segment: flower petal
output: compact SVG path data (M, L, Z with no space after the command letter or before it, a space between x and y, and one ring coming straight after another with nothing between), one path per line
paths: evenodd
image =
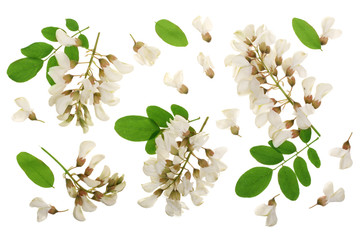
M79 153L78 157L80 158L84 158L94 147L95 149L96 144L92 141L83 141L80 145L79 149Z
M100 200L102 203L108 206L111 206L115 204L117 199L117 194L115 193L111 194L109 194L102 197Z
M26 120L29 116L29 112L25 111L22 109L19 110L15 113L13 114L12 119L13 121L18 122L22 122Z
M265 204L262 204L258 206L255 210L255 215L260 216L268 216L271 211L272 210L274 206L270 206Z
M42 198L37 197L33 199L30 203L30 207L44 208L49 207L51 206L45 202Z
M107 115L103 109L101 104L94 104L95 113L96 117L100 120L105 121L109 120L109 116Z
M330 196L329 201L330 202L341 202L345 199L345 195L344 190L343 188L339 188L335 193Z
M31 110L30 105L26 98L22 97L17 98L15 99L15 103L21 108L26 111L32 111L32 108Z
M84 221L86 220L83 213L80 205L76 205L74 208L73 213L74 218L78 220L79 221Z
M333 187L333 183L331 182L327 182L324 186L323 191L325 195L328 199L332 196L330 195L333 195L334 191Z
M149 208L153 206L156 202L158 198L159 197L153 194L148 197L143 198L137 201L139 202L137 202L141 207L145 208Z
M56 32L56 38L59 43L64 46L70 46L77 45L76 39L74 38L69 37L62 29L57 29Z
M48 207L42 207L44 208L39 208L37 212L37 221L40 222L46 219L48 215L48 212L50 208Z
M352 166L353 162L351 158L350 151L349 151L341 158L340 163L340 167L338 168L343 169L344 169L348 168Z
M87 196L82 196L81 198L83 203L82 208L85 212L92 212L96 210L97 208L97 207L92 201L87 198Z
M267 217L266 222L266 226L270 226L268 227L276 225L277 221L277 217L275 209L275 206L270 212L268 216Z

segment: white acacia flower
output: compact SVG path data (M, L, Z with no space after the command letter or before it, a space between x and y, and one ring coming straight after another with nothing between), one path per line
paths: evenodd
M344 201L345 197L345 193L343 188L339 188L336 192L334 192L333 183L331 182L327 182L324 186L323 190L324 196L318 198L317 203L310 207L311 208L315 207L316 205L325 206L329 203L332 202L340 202Z
M216 126L221 129L223 129L230 128L232 133L235 135L238 135L239 129L238 125L237 124L237 120L239 113L239 109L226 109L221 112L225 115L226 119L224 119L216 121Z
M115 204L117 199L117 193L112 193L110 194L104 195L104 196L100 198L100 201L104 204L108 206L111 206Z
M308 129L312 125L308 118L308 116L314 113L315 112L315 108L310 104L305 104L305 106L296 108L295 113L294 113L296 116L296 123L299 129Z
M67 72L72 68L70 59L69 58L64 52L59 52L59 51L55 53L56 61L57 59L58 66L54 66L50 68L49 69L48 73L55 83L55 84L50 87L48 92L52 95L57 95L61 93L65 88L68 83L71 82L72 77L71 76L65 77L66 72Z
M194 150L198 151L207 141L209 139L209 135L208 134L204 132L200 132L195 135L190 137L189 140L190 144L193 146Z
M166 214L170 216L181 216L182 212L183 214L183 209L189 210L188 209L188 208L184 202L181 202L177 200L173 200L169 198L166 199L167 203L165 209Z
M201 34L204 41L209 42L211 41L211 36L209 33L209 31L211 31L213 27L211 22L209 18L207 16L202 22L202 18L199 16L193 20L192 24Z
M332 85L327 83L321 83L317 85L315 95L313 102L313 107L316 109L320 106L322 98L329 93L332 89Z
M83 90L81 91L80 98L80 102L85 105L89 102L89 103L91 106L94 102L94 95L97 91L97 89L99 85L99 83L94 81L93 82L88 79L85 79L82 81L81 82L83 86Z
M114 65L117 70L118 71L123 74L126 74L132 72L134 68L132 65L122 62L116 57L113 55L110 54L106 56L109 61Z
M288 139L292 137L293 136L291 131L289 130L284 130L286 129L286 125L281 119L280 115L271 109L268 114L268 119L271 125L269 127L269 137L272 139L274 147L278 147Z
M137 202L141 207L145 208L149 208L153 206L156 202L159 196L158 196L154 194L153 194L149 196L141 199Z
M245 58L245 57L239 54L240 55L229 55L225 58L224 63L225 61L225 66L233 66L233 77L235 81L238 85L237 86L237 93L240 95L246 95L250 93L250 83L254 77L252 74L252 67L253 67Z
M64 114L65 110L69 107L68 106L72 105L74 101L71 95L67 95L61 94L60 96L59 94L55 101L56 109L57 113L60 115Z
M329 38L332 39L338 38L342 33L342 31L337 29L333 29L332 27L335 21L335 19L331 17L326 17L328 18L323 19L322 24L322 28L323 32L321 36L320 35L320 40L323 46L324 45L327 43L327 42Z
M277 221L276 208L276 203L275 205L271 205L261 204L255 210L255 214L258 216L266 216L266 226L272 226L276 225Z
M175 134L173 135L179 136L183 136L188 131L190 126L188 120L187 120L183 117L179 115L175 115L173 120L172 118L169 123L167 123L169 130Z
M197 58L198 62L203 68L203 70L209 78L213 78L214 77L214 73L213 69L214 67L209 57L210 56L206 56L201 52L200 52Z
M137 42L133 39L134 40L134 44L133 49L136 53L134 56L137 62L142 65L146 65L151 66L153 65L160 54L160 50L154 47L146 45L145 43L141 42Z
M339 167L341 169L345 169L351 167L353 163L352 158L351 160L350 147L349 149L337 148L333 148L332 150L331 148L330 155L332 156L340 158L340 162Z
M177 89L179 93L183 94L187 94L188 92L188 88L183 83L183 71L181 70L180 69L172 78L169 73L166 73L164 77L164 81L165 85L176 88Z
M101 104L102 103L95 103L94 106L95 114L98 119L104 121L106 121L110 119L108 115L105 112Z
M107 60L103 58L102 57L99 61L101 68L102 68L99 75L102 79L103 81L116 82L121 80L123 76L119 71L112 68Z
M312 103L313 98L312 97L312 90L315 80L315 78L313 77L309 77L307 78L306 78L302 81L302 85L304 93L304 98L306 103Z
M40 222L46 219L49 211L52 207L52 206L48 204L42 199L38 197L35 197L30 203L30 207L34 207L38 208L37 217L37 221Z
M301 64L307 56L307 54L303 52L295 52L292 58L288 58L283 61L282 66L284 73L286 73L287 76L292 76L294 72L297 72L299 76L303 78L306 77L306 73L307 74L305 69Z
M290 42L289 44L285 39L278 39L275 43L275 49L277 57L282 57L282 56L285 52L289 50L290 46Z
M118 104L120 101L120 99L114 96L115 91L117 91L120 87L117 83L113 82L102 82L97 88L100 93L101 97L102 98L100 98L102 102L110 106L114 106Z
M81 40L76 38L73 38L69 36L61 29L57 29L56 32L56 38L59 43L64 46L80 46L81 44Z
M80 205L75 205L73 212L73 215L76 220L80 221L84 221L86 220L81 207Z
M17 112L13 114L12 119L13 121L18 122L22 122L26 120L28 118L32 120L36 120L35 114L34 114L32 109L31 108L29 103L26 98L22 97L20 97L15 99L15 103L21 108Z

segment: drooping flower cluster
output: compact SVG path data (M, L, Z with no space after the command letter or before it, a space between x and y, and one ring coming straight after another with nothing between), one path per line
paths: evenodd
M279 146L288 139L298 137L300 129L307 129L312 126L308 118L309 115L314 113L315 109L319 108L322 98L333 89L330 84L322 83L317 85L314 98L311 93L315 78L311 77L307 78L302 81L302 85L304 92L304 101L303 105L293 99L291 95L296 84L295 72L301 78L305 78L307 74L305 69L301 64L308 54L302 52L296 52L293 56L283 60L283 54L289 49L290 45L286 40L280 39L276 40L274 35L263 25L255 30L254 25L248 25L243 31L239 30L234 33L236 40L232 40L232 47L240 54L227 56L225 60L225 66L232 66L234 70L233 77L237 84L237 91L239 95L249 95L250 101L250 107L256 116L255 123L257 127L262 127L268 122L270 123L269 132L269 136L273 141L275 147ZM292 105L295 117L284 121L281 119L280 114L288 104ZM279 92L282 96L279 99Z
M226 151L223 147L212 150L204 147L209 137L208 134L201 131L197 132L190 126L188 121L177 114L175 118L168 123L168 128L163 131L156 139L156 158L151 158L144 163L143 172L150 177L151 181L142 185L143 189L147 192L152 193L151 195L138 201L139 205L145 208L152 207L162 194L166 197L167 204L165 208L166 213L170 216L180 216L184 209L188 209L185 203L181 201L183 197L190 195L192 201L194 205L198 206L203 203L203 196L208 193L207 187L212 187L214 182L218 179L220 172L226 170L226 165L220 160ZM198 156L202 151L204 154L205 158Z
M94 179L90 177L93 172L95 167L106 157L101 154L94 155L85 170L81 173L71 173L72 170L82 167L86 162L86 157L91 150L95 147L95 143L91 141L85 141L80 144L79 153L76 162L76 166L66 170L64 175L67 191L70 197L75 198L75 206L73 210L73 217L79 221L84 221L85 219L83 212L91 212L95 211L97 207L93 202L94 201L101 202L108 206L115 205L117 198L117 194L123 190L126 185L123 175L119 177L118 173L111 174L110 168L106 165L104 166L100 175ZM42 210L39 209L38 219L44 220L48 214L44 211L46 210L50 213L50 211L57 212L56 209L49 205L44 203L37 198L29 205L44 209ZM84 187L82 183L86 184L88 187ZM42 216L39 216L40 211Z
M93 105L95 114L98 119L105 121L109 119L103 108L102 103L111 106L118 104L119 100L114 94L119 88L118 81L122 80L122 75L129 73L133 70L132 66L121 61L111 54L104 56L95 52L90 50L92 57L88 63L89 65L86 71L78 75L72 74L74 68L78 66L78 62L72 60L63 52L58 51L55 55L58 65L49 68L48 75L51 77L55 84L49 88L49 92L52 96L49 100L49 106L55 105L59 120L61 120L60 126L68 126L76 116L76 124L82 127L84 133L88 132L88 127L93 125L91 116L88 105ZM78 45L78 41L68 36L59 28L56 35L58 42L65 46ZM95 70L90 67L94 65L97 66L99 72L97 77L95 74ZM97 58L100 66L93 64ZM73 78L80 78L75 82Z

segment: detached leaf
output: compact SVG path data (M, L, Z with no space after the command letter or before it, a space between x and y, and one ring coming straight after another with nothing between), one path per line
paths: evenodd
M55 56L53 56L48 60L46 70L46 77L50 85L54 85L55 83L53 79L52 79L48 73L50 68L54 66L58 66L59 65Z
M187 120L188 120L189 115L187 110L184 108L178 105L174 104L171 105L171 110L174 116L177 115L179 115L183 117Z
M279 170L278 175L278 180L281 190L286 197L290 200L294 201L298 198L300 193L299 188L298 182L295 174L292 169L286 166L284 166Z
M317 168L319 168L321 166L321 162L316 150L312 148L309 148L307 152L308 157L311 163Z
M291 154L295 152L296 152L296 147L292 142L288 141L286 141L277 148L274 147L272 140L271 139L268 143L270 146L279 152L283 154Z
M41 69L43 65L43 60L35 58L22 58L10 64L7 70L7 74L13 81L18 82L25 82L31 79L36 76L36 75Z
M256 167L249 170L242 175L239 179L236 185L235 190L236 194L241 197L245 197L249 198L254 197L258 195L266 189L270 182L272 177L273 170L269 168L265 167Z
M154 121L159 127L167 127L167 123L170 122L170 119L174 119L172 115L170 113L163 109L157 106L148 106L146 110L148 117Z
M182 47L184 47L188 45L188 41L185 34L184 33L178 26L171 22L165 19L164 19L157 21L155 26L155 30L159 37L165 42L173 46Z
M58 28L59 29L58 27L46 27L41 30L43 36L47 39L54 42L57 42L56 36L56 32Z
M293 18L292 22L292 26L295 33L299 39L303 44L309 48L314 49L321 49L321 46L320 39L316 31L310 24L303 20L298 18Z
M17 161L19 165L23 170L30 180L34 181L33 182L41 187L48 188L53 187L54 181L54 176L52 172L48 166L43 162L41 160L30 154L25 152L22 152L17 155Z
M156 146L155 139L156 137L153 138L148 140L145 147L145 150L147 153L152 155L156 153Z
M78 39L80 39L82 44L80 45L83 47L87 49L89 48L89 44L88 40L86 36L82 34L81 33L78 37Z
M253 146L250 150L251 155L259 162L266 165L274 165L279 163L284 160L284 158L282 154L274 149L274 148L267 146L255 146L254 148Z
M115 131L122 137L128 140L133 141L146 141L150 139L155 137L160 131L160 129L156 123L151 119L146 117L140 116L136 116L132 115L130 116L126 116L117 120L115 124Z
M299 134L300 139L305 143L308 143L311 139L311 133L312 135L311 127L307 129L301 129L300 131L300 136Z
M66 26L69 30L73 31L77 31L79 30L79 26L77 22L75 20L71 19L66 19Z
M296 175L303 186L310 186L311 182L311 178L308 170L307 165L304 159L300 157L297 157L294 161L294 163L293 164Z
M49 55L52 51L54 49L52 45L42 42L36 42L26 47L21 49L21 52L24 56L32 58L36 58L40 59L45 57Z
M74 46L68 46L64 48L64 49L65 54L70 58L68 59L75 61L79 61L79 52L78 47Z

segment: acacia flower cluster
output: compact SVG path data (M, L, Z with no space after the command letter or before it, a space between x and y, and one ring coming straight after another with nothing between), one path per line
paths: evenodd
M314 113L315 109L319 108L323 97L332 89L331 84L321 83L317 85L314 97L311 92L315 79L312 77L306 78L306 70L301 64L305 59L307 54L303 52L297 52L291 57L283 59L284 53L289 49L290 45L286 40L280 39L276 40L274 35L263 25L255 29L254 25L249 25L243 30L239 30L234 33L236 40L232 40L232 47L239 53L236 55L230 55L225 58L225 66L232 66L234 70L233 77L237 84L237 91L239 95L249 95L250 101L250 107L256 116L255 123L257 127L262 127L268 122L270 123L269 130L269 136L273 141L275 147L279 146L288 139L298 137L300 129L307 129L313 126L307 117ZM297 77L295 73L301 78L305 78L302 82L302 86L304 91L304 103L301 104L292 98L292 92L297 81ZM288 104L292 105L295 117L286 120L282 120L280 114ZM282 97L280 99L278 92L281 92Z
M185 203L181 201L183 197L190 195L192 201L194 205L198 206L203 203L203 196L208 193L207 187L212 187L214 182L218 179L219 173L225 170L226 166L221 160L226 150L224 147L217 148L213 150L204 147L209 137L208 133L201 132L207 121L206 119L203 126L198 133L192 128L187 120L181 116L175 114L175 118L168 123L168 127L156 138L156 158L151 158L144 163L143 171L145 175L149 176L151 181L141 185L146 192L152 193L151 195L139 200L138 204L145 208L152 207L160 196L165 195L167 204L164 211L170 216L180 216L184 209L188 209ZM202 151L205 157L199 156Z
M82 127L84 133L88 132L89 126L93 125L92 119L88 105L93 106L97 118L103 121L110 119L103 109L102 103L113 106L119 103L119 99L113 94L120 88L117 82L122 79L123 74L129 73L133 70L132 66L121 61L111 54L105 56L97 53L95 48L91 51L91 58L86 72L76 75L72 73L74 68L79 64L71 59L63 52L56 52L55 56L59 66L50 67L48 73L53 80L55 84L48 89L51 96L49 100L49 106L55 105L59 120L61 120L60 126L68 126L76 116L76 124ZM77 39L71 38L59 28L56 35L58 42L66 46L78 45ZM94 64L98 70L98 76L95 75L96 70L90 68L94 62L94 58L98 60L99 65ZM73 78L77 78L80 80L74 81Z
M85 141L80 144L79 153L77 158L75 167L71 167L67 169L49 153L44 148L43 150L48 154L62 167L65 172L64 176L67 190L70 197L75 199L75 205L73 211L73 217L79 221L84 221L85 217L82 211L91 212L95 211L97 207L93 202L101 202L107 206L111 206L115 204L117 199L117 194L123 190L126 185L123 175L119 177L118 173L111 174L110 168L105 164L102 171L98 177L94 178L91 177L95 167L106 157L101 154L94 155L88 165L82 173L71 173L72 170L77 169L85 165L87 156L91 150L95 147L95 143L91 141ZM81 183L87 184L85 188ZM37 204L36 206L45 206ZM46 209L50 206L46 205ZM43 209L42 213L45 214Z

